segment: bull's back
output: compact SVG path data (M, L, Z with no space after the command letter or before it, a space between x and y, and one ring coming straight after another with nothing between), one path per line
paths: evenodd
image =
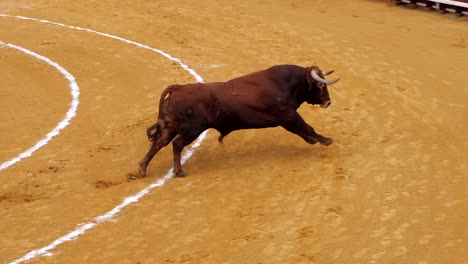
M274 115L274 111L278 108L278 99L288 95L281 89L285 86L277 80L284 80L281 75L285 74L282 66L276 66L271 68L242 76L225 82L197 83L181 85L174 85L169 99L170 117L176 121L179 126L213 128L223 131L230 131L239 129L252 128L271 127L277 125Z
M217 122L213 128L226 132L241 129L256 128L271 127L277 125L274 118L270 114L277 105L277 94L270 89L271 85L266 78L262 79L257 76L249 76L233 79L222 84L222 87L213 92L216 99L216 110Z

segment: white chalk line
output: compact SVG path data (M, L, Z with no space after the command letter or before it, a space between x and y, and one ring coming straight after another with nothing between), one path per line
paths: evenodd
M125 198L122 203L121 203L105 214L93 218L90 222L79 224L77 228L69 233L57 239L48 245L39 249L31 251L22 257L11 262L13 264L21 263L41 256L50 256L53 254L49 251L66 242L77 238L88 230L93 228L99 224L110 220L116 216L122 209L131 204L136 202L147 194L153 189L164 185L167 181L173 177L172 167L163 177L136 194ZM64 27L88 32L111 38L146 49L153 51L177 63L194 77L199 82L204 82L203 78L180 59L176 58L161 50L149 47L149 46L142 44L116 36L84 28L74 26L70 26L63 24L40 19L31 18L20 16L13 16L0 13L0 17L6 17L36 21L43 23L51 24ZM183 164L194 154L195 149L199 147L206 137L208 131L204 131L184 154L182 157L181 162Z
M163 177L136 194L125 198L122 203L121 203L105 214L96 217L87 223L79 224L77 228L69 233L57 239L48 245L39 249L31 251L22 257L11 262L11 264L17 264L42 256L50 256L53 254L49 251L62 244L69 241L74 240L87 231L95 227L99 224L111 220L124 208L131 204L136 202L151 191L153 189L161 186L165 184L167 180L173 178L172 167ZM182 158L182 165L193 155L194 150L200 146L202 142L206 137L208 131L206 129L185 153Z
M92 33L106 37L114 39L130 44L137 46L144 49L150 50L159 54L179 64L180 68L181 67L191 74L199 83L204 81L202 77L192 69L187 66L180 58L176 58L165 52L161 50L153 48L143 44L120 37L113 35L93 30L76 26L71 26L60 23L50 21L42 19L31 18L22 16L14 16L0 13L0 17L6 17L19 19L24 20L29 20L49 24L55 25L59 26L73 29Z
M33 146L12 159L0 164L0 171L1 171L13 165L21 160L30 156L36 151L48 143L52 138L56 136L67 126L68 126L72 118L76 115L76 111L78 107L79 103L79 98L80 90L75 78L64 68L57 63L44 56L38 54L22 47L0 41L0 47L6 47L15 49L20 51L26 54L34 57L52 66L56 69L69 81L69 85L72 98L69 109L66 114L65 118L59 122L57 126L51 131L42 139Z
M165 52L134 41L129 40L113 35L80 27L67 25L42 19L31 18L22 16L14 16L0 13L0 17L14 18L17 19L34 21L73 29L88 32L121 41L145 49L155 52L177 63L185 70L195 77L196 81L203 82L203 78L187 65L180 59L176 58ZM77 93L77 99L79 94L79 88L75 91L72 87L72 96L73 98L70 109L67 113L66 118L59 123L56 128L47 134L45 138L41 140L32 147L11 160L7 161L0 165L0 171L1 171L13 165L21 160L30 156L34 152L48 143L51 139L59 134L61 130L67 126L72 118L76 115L76 109L78 105L78 100L75 101L74 94ZM24 49L27 53L31 55L35 54L40 59L50 64L55 67L70 80L68 77L69 76L75 80L74 77L58 64L40 55L34 53L28 50ZM69 114L76 103L76 106L72 114L69 117Z

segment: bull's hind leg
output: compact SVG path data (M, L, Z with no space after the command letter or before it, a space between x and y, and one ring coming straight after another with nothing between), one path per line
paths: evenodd
M281 123L281 126L287 130L302 137L305 141L311 144L315 144L318 142L323 145L327 146L333 143L333 139L324 136L317 133L311 126L307 124L299 114L295 110L294 112L290 112L290 116Z
M143 159L139 164L139 168L140 176L143 177L146 175L147 168L150 162L160 149L168 145L174 138L177 134L178 133L173 130L168 128L166 128L161 131L161 136L157 139L153 141L150 149Z
M174 167L174 174L178 177L185 177L186 175L182 168L181 161L181 153L184 147L192 143L203 131L204 130L195 130L189 132L181 133L174 139L172 143L173 145Z

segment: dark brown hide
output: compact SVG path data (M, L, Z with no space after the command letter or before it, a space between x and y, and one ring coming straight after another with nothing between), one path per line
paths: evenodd
M219 138L220 143L226 135L235 130L281 126L289 131L298 135L311 145L319 142L324 145L329 145L334 141L315 132L313 128L305 122L296 110L304 102L311 104L318 104L325 108L331 103L326 84L318 81L311 77L311 71L315 70L322 79L323 77L322 71L316 66L306 68L293 65L279 65L273 67L236 78L226 82L199 83L180 85L171 85L163 91L160 101L158 121L147 130L147 134L152 143L152 147L140 163L140 173L144 177L149 162L158 151L172 141L174 154L174 171L177 176L184 176L180 161L181 152L184 147L192 142L206 129L211 128L218 130L221 134Z

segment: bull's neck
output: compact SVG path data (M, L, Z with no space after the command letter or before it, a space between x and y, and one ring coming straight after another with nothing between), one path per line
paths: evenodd
M292 92L292 96L295 100L296 109L297 108L299 108L307 99L309 95L310 91L310 85L307 79L307 69L305 68L301 68L293 75L296 76L292 79L296 81L292 84L291 90Z

